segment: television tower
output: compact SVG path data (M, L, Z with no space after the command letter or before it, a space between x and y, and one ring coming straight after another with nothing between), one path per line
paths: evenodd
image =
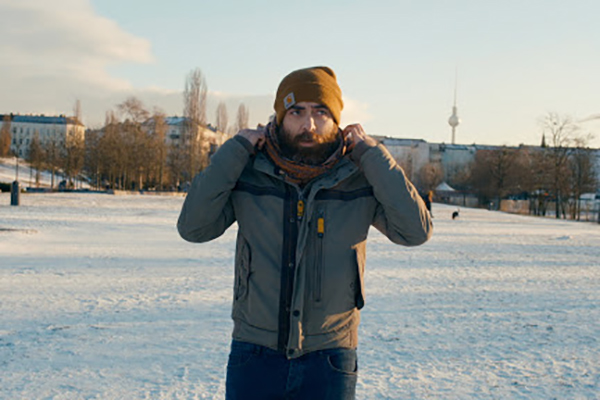
M452 133L451 144L455 144L455 136L456 128L460 123L461 121L458 116L457 113L456 98L457 100L457 71L456 74L455 81L454 100L454 104L452 108L452 115L449 117L448 122L452 129Z

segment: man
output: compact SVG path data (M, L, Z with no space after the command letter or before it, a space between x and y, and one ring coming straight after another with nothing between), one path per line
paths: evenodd
M364 305L363 277L365 265L365 245L369 227L373 225L395 243L409 246L422 244L430 237L432 230L430 217L420 196L386 149L366 134L360 124L349 125L342 130L338 126L343 105L341 93L333 71L326 67L314 67L294 71L285 77L278 88L274 105L276 117L265 129L242 130L215 153L208 168L196 177L184 203L178 223L180 235L190 242L205 242L218 237L237 220L238 226L232 318L234 322L233 339L227 368L226 399L354 399L357 375L356 351L359 311Z

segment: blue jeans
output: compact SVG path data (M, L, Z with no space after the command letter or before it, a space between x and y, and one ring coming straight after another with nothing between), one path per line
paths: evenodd
M309 353L295 359L289 360L280 352L261 346L233 340L227 368L226 389L226 400L353 400L355 396L355 389L357 378L357 357L355 349L338 349L322 350Z

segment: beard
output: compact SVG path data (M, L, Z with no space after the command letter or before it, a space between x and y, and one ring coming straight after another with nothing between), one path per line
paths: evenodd
M277 128L277 137L280 147L283 156L293 161L304 164L314 166L323 164L335 151L339 146L341 138L337 124L331 131L321 135L312 132L306 131L294 136L287 131L281 126ZM299 144L304 141L312 141L316 144L311 147L304 147Z

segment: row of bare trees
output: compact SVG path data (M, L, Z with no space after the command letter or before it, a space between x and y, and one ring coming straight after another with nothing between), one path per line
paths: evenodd
M15 154L11 151L12 136L11 131L11 115L5 115L3 121L2 129L0 129L0 157L6 157L19 154L24 150L27 155L26 159L29 161L32 168L35 172L35 182L39 186L41 170L47 170L51 172L51 186L54 187L57 173L60 170L65 179L72 182L74 177L78 174L83 165L83 159L84 153L83 140L78 140L77 135L70 131L66 132L66 138L49 137L42 141L38 131L34 132L33 136L28 144L26 149L22 149L25 145L15 139ZM78 121L78 114L73 118Z
M541 120L544 139L541 147L533 147L521 146L517 148L504 147L492 149L478 149L474 162L470 167L455 174L449 181L452 186L478 194L482 203L493 202L499 204L500 199L511 197L516 198L526 198L530 200L530 213L536 215L547 215L550 203L556 205L552 208L557 218L581 219L581 195L585 193L595 193L597 189L598 173L596 167L594 151L588 148L591 135L581 134L581 130L571 117L550 113Z
M211 148L207 136L207 87L206 80L200 69L194 69L187 76L183 93L184 107L180 136L166 140L169 130L166 114L156 108L151 114L139 99L131 97L117 106L117 112L109 112L103 130L87 134L86 147L85 172L97 186L137 190L144 189L167 190L182 190L190 183L194 176L208 165ZM225 105L222 101L217 107L215 129L222 135L229 130L228 113ZM246 106L242 103L238 110L237 120L232 129L248 128L248 114Z
M206 80L200 69L194 69L186 77L183 95L184 104L182 124L177 136L167 139L169 128L165 113L156 108L152 113L137 97L130 97L107 113L103 128L86 132L85 139L68 131L64 139L48 138L41 142L36 132L29 145L27 159L36 173L36 182L39 183L40 171L46 170L52 173L52 187L55 188L55 176L60 173L67 185L72 187L77 177L88 180L96 188L176 190L185 188L196 174L208 165L211 148L205 135L207 131L207 87ZM215 129L221 134L247 128L249 116L248 109L243 103L238 107L235 123L229 126L227 106L221 101L217 106ZM0 156L10 156L11 137L9 120L0 131ZM78 101L74 108L76 122L80 120L80 106Z
M134 97L130 97L117 106L117 111L109 111L106 116L105 125L101 130L91 131L86 135L84 165L84 173L96 187L119 189L141 189L151 187L163 188L165 184L167 156L167 150L165 139L167 128L164 114L156 111L151 116L140 100ZM147 130L147 122L150 117L152 121L152 133Z

